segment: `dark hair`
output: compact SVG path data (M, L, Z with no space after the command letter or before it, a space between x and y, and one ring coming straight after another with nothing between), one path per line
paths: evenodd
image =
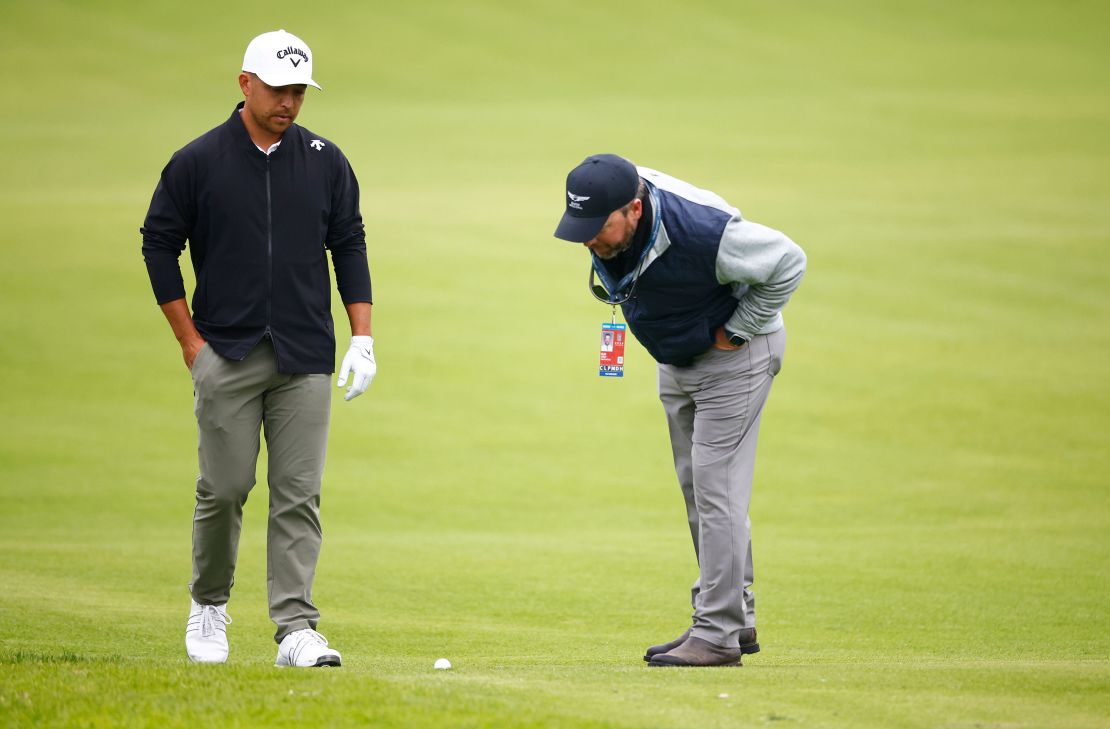
M645 181L640 177L638 184L637 191L632 201L631 201L619 210L623 213L627 213L635 200L645 201L647 194L647 187Z

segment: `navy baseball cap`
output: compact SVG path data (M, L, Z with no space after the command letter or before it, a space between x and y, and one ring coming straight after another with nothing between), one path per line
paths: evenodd
M625 158L612 154L599 154L588 157L568 174L566 182L566 210L554 233L555 237L572 242L583 243L591 240L597 235L612 212L621 208L635 199L640 179L635 165Z

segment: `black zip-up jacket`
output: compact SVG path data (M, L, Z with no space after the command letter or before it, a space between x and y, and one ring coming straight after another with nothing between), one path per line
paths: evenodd
M333 143L294 123L283 135L280 146L268 156L254 145L240 117L241 102L228 120L175 153L162 172L142 229L144 258L157 302L161 304L186 296L178 260L187 240L197 283L192 302L194 324L215 352L227 358L241 361L266 334L272 337L279 371L286 373L332 373L335 366L335 338L330 306L330 280L325 249L330 250L339 293L345 304L372 301L357 180L346 158Z

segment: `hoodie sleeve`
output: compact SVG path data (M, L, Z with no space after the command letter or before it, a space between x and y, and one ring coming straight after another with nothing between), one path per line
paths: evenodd
M193 193L193 177L189 161L179 152L173 156L162 172L154 193L143 225L139 230L142 235L142 252L157 303L163 304L186 296L179 263L179 259L192 230L195 220L195 197Z
M345 157L340 152L337 156L332 189L332 212L329 220L326 244L331 253L337 288L344 304L363 302L372 303L372 289L366 251L364 226L359 207L359 186L353 170Z
M725 325L726 329L749 339L773 326L776 320L781 320L781 312L795 289L799 286L806 269L806 256L800 247L780 231L746 220L737 215L727 223L723 233L716 261L716 273L718 281L723 284L739 284L747 287L731 317Z

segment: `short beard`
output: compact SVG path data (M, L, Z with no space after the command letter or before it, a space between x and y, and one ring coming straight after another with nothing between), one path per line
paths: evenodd
M252 111L249 111L256 125L267 132L272 134L281 135L284 133L284 129L280 129L274 128L268 115L264 115L260 116Z
M635 235L636 230L634 227L627 235L623 241L612 249L611 252L606 255L599 255L597 256L603 260L611 260L615 258L630 249L632 245L632 241Z

